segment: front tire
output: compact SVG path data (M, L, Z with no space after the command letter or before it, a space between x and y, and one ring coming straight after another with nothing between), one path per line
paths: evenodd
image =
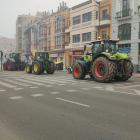
M113 78L117 81L127 81L130 77L131 79L131 77L133 73L133 65L131 61L130 60L125 62L126 64L127 70L125 71L127 71L126 75L121 76L123 77L117 76L116 76Z
M37 75L42 73L42 63L41 63L37 61L35 61L33 65L35 75L36 73Z
M98 58L93 62L92 69L92 74L95 80L99 82L108 82L113 79L116 73L116 67L115 62L112 61L104 57L100 57Z
M77 79L83 79L85 77L85 73L84 70L80 64L76 63L77 64L74 64L72 72L74 78Z
M32 72L32 65L31 67L28 63L26 66L26 72L29 74L33 73Z
M54 62L51 62L50 65L50 67L47 72L49 74L53 74L55 70L55 66Z

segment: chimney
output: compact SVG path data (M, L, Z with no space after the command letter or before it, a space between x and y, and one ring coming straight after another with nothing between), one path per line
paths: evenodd
M58 10L59 12L59 8L58 6Z
M52 13L53 15L53 11L52 9Z
M46 17L46 10L45 12L45 19Z
M44 11L43 13L43 20L44 18Z

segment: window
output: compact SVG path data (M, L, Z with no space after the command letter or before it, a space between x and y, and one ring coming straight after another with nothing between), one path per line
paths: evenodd
M51 41L49 41L49 42L49 51L51 46L50 45L51 45Z
M70 25L70 19L69 21L69 27Z
M50 26L49 28L49 36L50 34Z
M90 21L91 21L91 15L92 15L90 11L89 13L83 14L82 19L83 17L83 22Z
M106 31L102 31L102 39L106 39Z
M102 13L102 18L106 18L107 16L107 10L103 10Z
M96 33L96 41L97 39L97 31Z
M96 19L98 19L98 11L96 11Z
M18 24L18 27L22 27L22 25L20 24Z
M86 33L82 34L82 39L83 43L85 41L91 41L91 31L90 33Z
M121 40L131 40L131 24L122 24L124 25L120 25L118 28L118 38Z
M131 48L131 44L121 44L123 45L118 45L118 48Z
M73 35L73 43L81 42L80 41L80 34L76 35Z
M70 36L69 38L69 44L70 42Z
M75 25L81 23L81 16L75 16L77 17L73 17L73 25Z

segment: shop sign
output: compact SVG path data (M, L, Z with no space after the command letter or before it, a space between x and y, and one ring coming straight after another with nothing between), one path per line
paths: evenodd
M131 48L119 48L118 47L117 52L122 53L130 53L131 52Z
M73 52L73 55L84 55L84 52L82 51L77 52L79 51L75 52Z

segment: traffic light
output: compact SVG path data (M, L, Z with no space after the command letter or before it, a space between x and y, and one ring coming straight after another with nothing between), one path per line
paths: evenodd
M3 56L3 52L1 50L1 58Z
M99 35L98 40L100 40L100 36Z

